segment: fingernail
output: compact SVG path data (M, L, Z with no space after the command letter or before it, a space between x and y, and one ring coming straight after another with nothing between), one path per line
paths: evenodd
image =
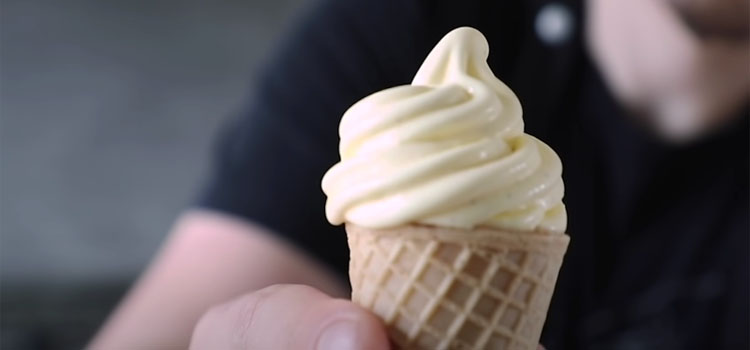
M356 323L350 320L341 320L333 323L325 328L319 338L316 347L317 350L353 350L357 349L356 339L357 337Z

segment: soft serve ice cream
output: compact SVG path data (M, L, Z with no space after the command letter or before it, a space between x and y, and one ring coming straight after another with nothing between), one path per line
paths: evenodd
M541 141L525 133L520 102L511 90L494 76L486 61L490 49L483 35L475 29L464 27L452 31L442 39L427 57L410 85L398 86L375 93L354 104L344 115L340 124L340 161L325 174L321 187L327 196L326 216L333 225L347 222L373 229L388 228L410 224L418 224L467 229L482 226L504 229L561 233L565 231L567 218L563 198L564 188L561 176L562 168L560 160L553 150Z

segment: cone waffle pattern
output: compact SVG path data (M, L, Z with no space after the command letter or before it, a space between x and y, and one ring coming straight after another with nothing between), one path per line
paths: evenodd
M566 235L504 232L484 229L479 233L414 225L390 230L371 230L348 224L347 229L351 253L350 276L353 290L352 301L375 312L385 323L394 345L403 349L536 349L559 270L569 239Z

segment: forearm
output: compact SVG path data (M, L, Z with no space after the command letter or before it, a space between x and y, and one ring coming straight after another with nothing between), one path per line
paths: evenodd
M209 307L238 295L270 285L281 283L297 283L310 285L334 296L346 297L346 289L342 283L317 263L278 240L261 228L220 214L202 211L193 211L185 214L180 218L162 251L90 345L90 349L136 348L187 348L195 323Z

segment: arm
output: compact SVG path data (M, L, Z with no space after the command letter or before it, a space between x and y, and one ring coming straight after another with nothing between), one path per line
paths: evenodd
M174 229L159 255L89 346L92 349L142 348L179 349L187 348L195 323L211 306L228 300L241 294L273 284L286 283L297 283L310 285L332 296L347 297L346 286L318 263L270 234L264 228L224 215L207 211L191 211L184 214L177 222Z
M345 268L348 258L343 230L333 228L326 222L323 210L325 199L320 188L320 180L328 167L336 162L337 126L341 115L353 102L374 91L408 81L416 65L427 52L414 48L425 39L418 37L420 23L414 19L416 2L325 0L303 19L262 72L246 113L226 127L219 143L210 182L198 205L213 211L191 211L180 218L162 251L91 345L93 349L186 348L195 323L210 306L273 284L286 283L307 284L333 296L344 296L345 287L319 264L283 242L293 242L329 266Z

